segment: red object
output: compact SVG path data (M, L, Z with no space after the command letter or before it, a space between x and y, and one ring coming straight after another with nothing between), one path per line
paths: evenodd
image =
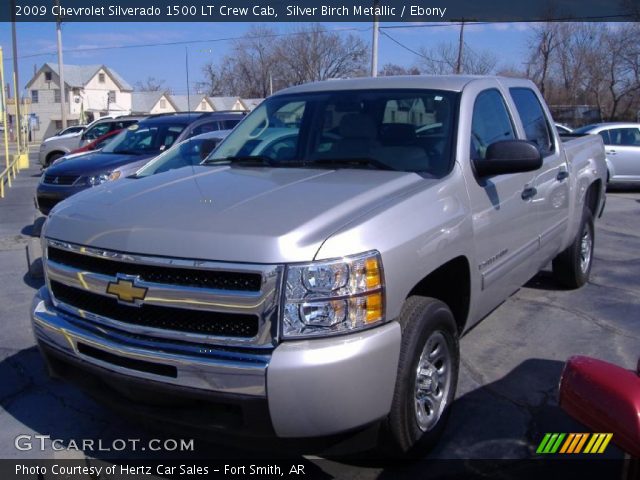
M119 130L114 130L107 133L97 138L84 146L70 152L72 154L90 151L97 149L100 144L105 140L114 136L119 133L123 129L117 129Z
M567 361L561 378L559 401L561 408L574 418L596 432L613 433L612 442L636 458L640 458L640 377L638 373L600 360L582 356L574 356Z

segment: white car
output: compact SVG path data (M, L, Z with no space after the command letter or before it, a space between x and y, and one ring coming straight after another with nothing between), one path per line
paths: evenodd
M607 183L640 182L640 123L628 123L616 122L614 123L604 123L588 125L574 131L574 133L591 134L597 134L602 137L605 147L607 170Z

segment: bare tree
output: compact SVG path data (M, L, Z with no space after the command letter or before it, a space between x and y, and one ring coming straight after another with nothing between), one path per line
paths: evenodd
M337 32L329 32L321 24L314 24L296 29L293 35L278 42L276 57L281 68L280 76L290 85L300 84L305 82L365 75L368 58L368 46L359 38L351 34L344 36Z
M160 79L156 79L155 77L150 76L144 81L140 81L136 82L134 86L137 91L150 92L163 91L167 89L164 86L165 81Z
M532 79L537 85L541 93L545 95L553 59L553 55L558 46L558 23L547 22L534 25L529 43L529 59L527 67L528 77Z
M417 66L407 67L403 67L396 64L388 63L383 66L379 73L379 76L388 76L411 75L419 75L420 71Z
M458 45L451 43L443 43L431 49L422 46L419 50L421 57L419 65L421 73L441 75L444 74L452 74L456 72L458 60ZM485 75L493 72L497 64L497 59L495 55L489 51L475 51L466 44L464 45L465 52L462 58L460 73L467 74Z
M591 105L597 107L602 118L609 120L634 119L640 104L640 26L636 23L610 25L587 23L552 23L536 24L529 40L530 57L527 67L527 74L539 87L549 104L554 105Z
M211 62L203 68L208 95L237 95L247 97L265 97L271 92L288 86L313 81L344 77L365 75L368 58L368 47L362 40L352 35L344 36L337 32L330 32L317 23L307 27L294 30L291 35L278 36L274 30L264 27L252 27L246 37L234 43L230 53L217 64Z

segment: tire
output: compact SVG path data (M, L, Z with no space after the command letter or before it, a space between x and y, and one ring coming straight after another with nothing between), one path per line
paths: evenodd
M572 243L569 247L554 258L552 263L553 273L557 282L566 287L573 289L581 287L588 281L593 261L593 250L595 241L593 215L589 208L585 207L583 210L581 222L576 236Z
M434 445L443 432L456 391L459 365L459 349L457 325L448 306L435 298L412 296L405 301L400 317L402 332L402 342L395 389L391 410L383 425L380 446L384 453L393 456L419 456ZM420 375L418 365L422 366Z
M54 161L63 156L64 156L64 154L59 152L57 152L49 155L47 158L45 167L49 167Z

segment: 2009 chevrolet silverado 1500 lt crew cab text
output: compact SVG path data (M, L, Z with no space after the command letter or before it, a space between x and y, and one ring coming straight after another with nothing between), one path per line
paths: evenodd
M288 88L267 99L237 127L201 165L104 185L81 193L55 207L42 231L46 282L33 303L33 329L52 373L100 390L100 397L140 414L161 416L163 422L193 423L211 429L286 437L314 437L378 425L384 442L403 452L432 444L442 430L456 391L459 359L458 337L490 312L552 259L558 281L575 288L587 281L593 256L594 218L603 212L606 168L602 140L594 135L561 141L539 92L530 81L489 77L450 76L337 80ZM174 401L169 407L147 407L157 399Z

